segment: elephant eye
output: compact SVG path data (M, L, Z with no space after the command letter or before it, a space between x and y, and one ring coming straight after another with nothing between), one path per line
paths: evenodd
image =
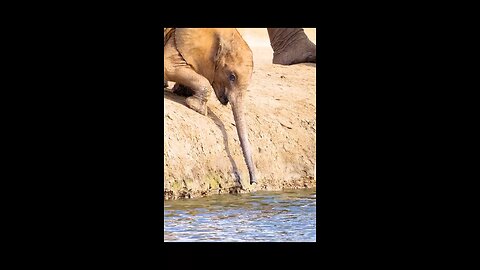
M232 73L229 77L229 80L233 82L234 81L236 80L236 76L233 74Z

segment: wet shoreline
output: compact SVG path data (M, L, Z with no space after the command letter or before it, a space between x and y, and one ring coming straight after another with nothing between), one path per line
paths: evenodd
M296 190L286 190L278 192L268 191L259 191L247 194L225 195L213 195L208 197L184 200L165 201L164 210L164 241L195 242L259 242L316 242L316 189L298 189Z

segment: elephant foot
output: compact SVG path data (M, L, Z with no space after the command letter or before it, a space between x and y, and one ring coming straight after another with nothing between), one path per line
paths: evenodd
M172 89L175 94L182 96L189 97L194 95L194 91L189 88L185 86L178 83L176 83Z
M316 45L307 38L301 39L290 44L283 50L278 52L274 52L273 59L273 64L289 65L301 63L306 63L310 62L312 63L316 63Z
M273 57L273 63L276 64L288 65L300 63L312 62L316 62L316 45L312 42L310 40L302 28L267 28L272 48L274 52Z
M186 103L188 107L201 114L205 116L207 115L207 106L206 101L203 100L195 96L191 96L186 99Z

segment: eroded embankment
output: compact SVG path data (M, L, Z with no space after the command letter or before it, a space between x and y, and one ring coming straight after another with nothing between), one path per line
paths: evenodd
M314 178L315 162L316 115L315 98L315 64L301 64L292 66L273 65L255 68L246 102L247 122L249 129L249 138L253 152L253 158L257 172L258 185L249 186L248 171L244 161L235 127L230 105L222 106L212 92L208 116L203 116L186 107L184 97L176 96L166 88L164 92L165 109L164 114L164 199L189 198L213 194L244 192L259 190L279 190L287 188L309 188L317 186ZM236 184L233 170L238 169L245 190L240 190ZM174 85L170 83L170 88Z

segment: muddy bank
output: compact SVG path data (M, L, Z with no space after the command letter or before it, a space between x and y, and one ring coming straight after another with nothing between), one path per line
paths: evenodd
M203 116L186 107L184 98L169 92L174 83L169 82L169 87L164 89L164 101L165 105L164 118L164 199L188 198L223 193L247 192L257 190L279 190L287 188L309 188L317 186L314 178L316 135L315 74L316 64L304 64L285 66L269 64L255 67L246 102L247 121L254 162L257 169L258 184L249 186L248 170L245 164L235 127L230 105L222 106L213 93L209 106L208 116ZM234 171L238 171L242 182L246 190L240 190L236 183Z

